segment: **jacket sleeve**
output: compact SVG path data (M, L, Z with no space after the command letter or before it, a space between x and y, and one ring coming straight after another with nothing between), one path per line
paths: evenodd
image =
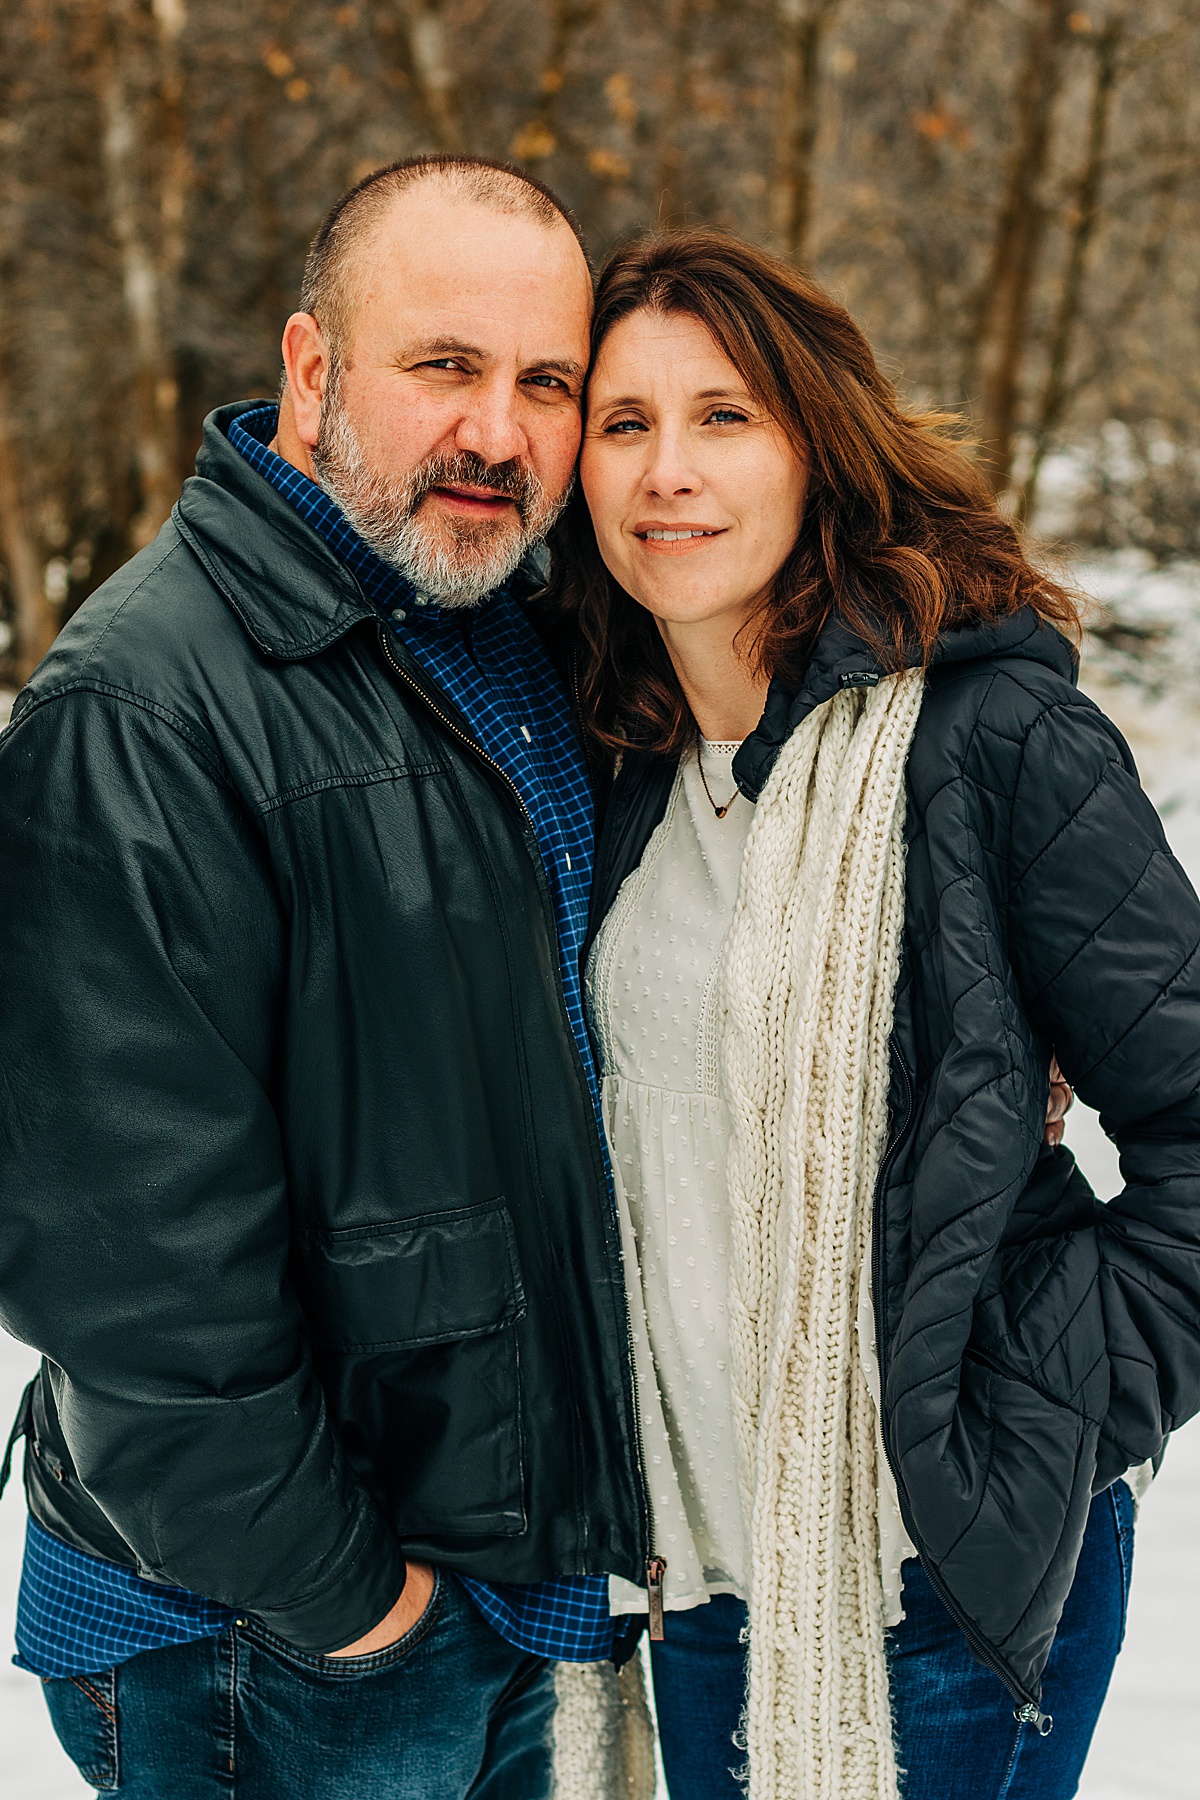
M47 1357L62 1428L80 1483L136 1554L143 1574L259 1615L282 1637L310 1651L344 1648L386 1616L405 1582L400 1546L349 1468L328 1417L288 1278L289 1216L285 1153L270 1095L286 931L257 822L230 787L204 738L141 702L73 690L28 706L0 742L0 1322Z
M1087 701L1074 697L1040 715L1025 740L1013 811L1009 933L1013 965L1030 1019L1057 1052L1064 1073L1118 1148L1124 1191L1094 1210L1095 1255L1088 1255L1093 1293L1071 1300L1081 1310L1099 1300L1104 1334L1094 1353L1109 1366L1108 1405L1102 1421L1097 1486L1160 1451L1166 1434L1200 1410L1200 902L1168 846L1156 812L1139 785L1131 755L1114 727Z

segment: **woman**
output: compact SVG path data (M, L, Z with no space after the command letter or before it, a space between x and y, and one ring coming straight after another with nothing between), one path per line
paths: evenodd
M595 749L616 773L601 833L588 981L625 1248L658 1589L649 1598L656 1705L672 1800L735 1794L747 1751L753 1800L982 1800L1073 1795L1123 1630L1133 1527L1127 1472L1160 1453L1167 1432L1200 1407L1200 911L1114 728L1075 689L1071 597L1032 566L975 467L930 419L905 415L851 318L802 275L712 231L687 231L638 242L614 256L600 280L580 485L586 503L567 524L558 596L577 624L579 691ZM1102 1208L1066 1150L1042 1141L1054 1055L1122 1149L1125 1193ZM615 1611L648 1604L617 1581Z

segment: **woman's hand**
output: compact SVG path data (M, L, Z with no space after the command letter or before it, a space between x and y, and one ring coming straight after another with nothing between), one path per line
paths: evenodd
M417 1624L427 1608L433 1593L434 1577L432 1568L426 1564L410 1561L407 1565L407 1580L400 1596L388 1614L365 1636L343 1649L329 1653L333 1657L346 1658L370 1655L389 1648Z
M1049 1074L1050 1083L1044 1132L1044 1143L1052 1147L1061 1143L1065 1131L1064 1119L1074 1100L1074 1092L1063 1076L1056 1057L1052 1057Z

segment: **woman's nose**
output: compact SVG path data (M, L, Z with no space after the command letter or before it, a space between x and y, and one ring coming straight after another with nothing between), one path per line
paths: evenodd
M654 454L644 476L643 486L646 492L665 498L686 496L698 492L703 484L698 473L684 454L681 445L669 439L660 438L654 449Z

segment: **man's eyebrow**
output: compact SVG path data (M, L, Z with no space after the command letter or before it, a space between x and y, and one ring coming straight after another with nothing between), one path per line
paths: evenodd
M407 355L415 360L432 357L440 357L450 355L459 355L484 359L485 353L481 347L453 338L434 338L409 347Z
M480 347L452 337L430 339L410 347L407 353L408 358L415 361L438 357L455 355L487 361L487 353ZM556 373L573 380L581 379L584 373L584 365L572 359L551 359L533 361L526 372L541 371Z
M569 379L580 379L584 373L584 366L578 362L570 359L545 359L535 361L529 365L530 370L544 371L559 374Z

